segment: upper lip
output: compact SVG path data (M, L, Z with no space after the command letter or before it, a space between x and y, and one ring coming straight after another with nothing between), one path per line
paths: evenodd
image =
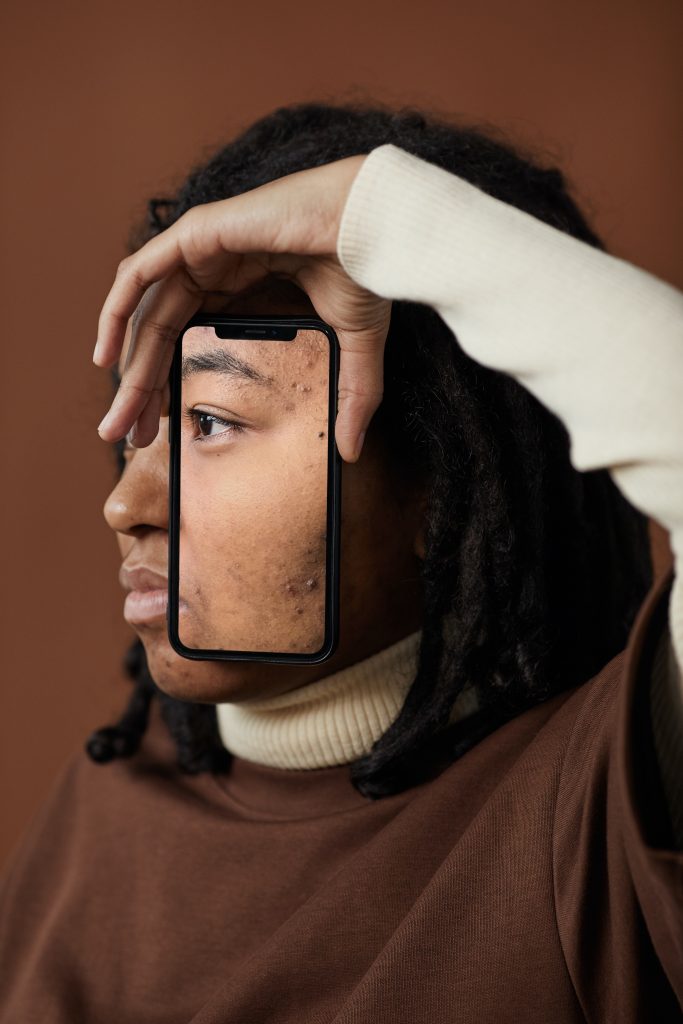
M131 566L122 565L119 571L119 580L123 588L129 590L138 590L143 591L148 590L167 589L168 585L167 577L153 570L146 566L141 565Z

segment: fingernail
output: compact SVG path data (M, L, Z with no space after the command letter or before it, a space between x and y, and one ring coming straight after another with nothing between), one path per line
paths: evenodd
M359 437L356 448L356 459L360 456L366 434L366 431L362 431Z
M134 446L137 435L137 422L133 424L126 437L127 442L132 446Z

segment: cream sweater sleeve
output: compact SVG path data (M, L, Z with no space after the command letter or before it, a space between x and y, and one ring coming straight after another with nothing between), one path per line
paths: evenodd
M463 350L477 362L513 376L562 420L569 434L571 463L582 472L606 467L630 502L669 531L675 572L669 608L669 656L666 661L674 722L668 722L668 747L675 746L679 767L683 740L683 592L679 572L683 550L683 292L638 267L595 248L486 193L470 183L389 143L370 152L352 186L341 219L337 251L342 266L357 283L388 299L409 300L433 306L455 334Z

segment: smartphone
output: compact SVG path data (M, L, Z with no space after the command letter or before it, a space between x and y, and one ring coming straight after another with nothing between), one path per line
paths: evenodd
M168 636L174 651L189 659L316 663L329 659L338 645L339 594L341 459L335 440L340 349L335 329L317 317L290 315L236 316L197 314L185 326L177 339L170 375L169 571Z

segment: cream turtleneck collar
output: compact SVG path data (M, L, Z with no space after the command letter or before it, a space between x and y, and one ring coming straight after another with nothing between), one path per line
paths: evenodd
M217 704L218 728L223 744L236 756L271 767L291 769L312 769L348 763L369 752L375 742L398 716L416 672L421 629L368 657L314 682L275 697ZM456 701L450 719L451 723L478 708L476 690L466 686Z

